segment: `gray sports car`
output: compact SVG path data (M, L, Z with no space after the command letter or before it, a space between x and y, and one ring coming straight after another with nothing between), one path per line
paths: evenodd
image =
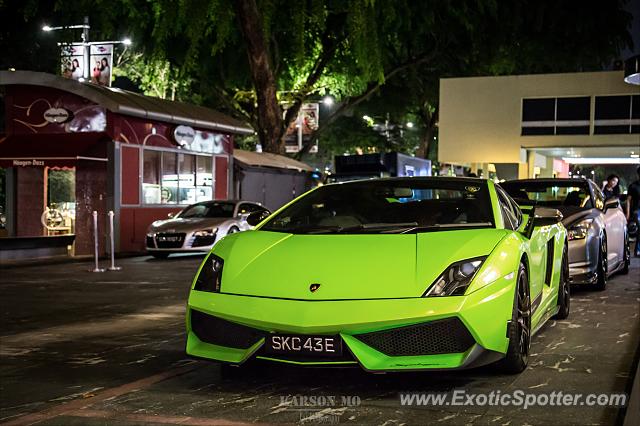
M521 206L533 205L556 208L563 214L563 223L568 231L569 261L570 282L577 284L593 284L598 290L604 290L608 276L618 271L628 274L630 259L626 218L620 206L620 202L617 198L605 199L600 189L590 180L578 178L544 178L538 179L512 180L499 184Z
M247 222L248 215L254 212L258 212L265 217L271 213L257 202L230 200L225 201L209 201L197 203L187 207L174 216L168 219L155 221L148 228L146 238L146 248L148 253L157 258L167 258L171 253L188 252L208 252L220 239L229 234L246 230L253 228Z

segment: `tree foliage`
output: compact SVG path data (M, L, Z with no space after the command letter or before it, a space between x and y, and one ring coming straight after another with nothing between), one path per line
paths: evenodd
M622 47L631 43L628 31L631 16L623 10L623 0L603 2L568 0L423 0L419 1L327 0L78 0L71 3L62 1L6 0L0 3L2 67L57 71L55 41L73 41L79 34L70 30L47 35L38 31L41 24L64 25L79 23L84 15L90 15L92 40L133 37L136 55L117 71L137 81L146 93L199 102L248 121L256 130L265 151L282 152L284 132L302 103L329 93L338 101L330 114L323 115L320 128L306 148L318 138L331 139L331 127L346 129L353 118L370 109L369 115L387 117L399 127L410 119L416 124L413 135L419 134L418 153L424 156L433 151L430 143L437 132L438 82L442 77L598 70L615 58ZM243 28L249 10L254 14L252 24ZM251 55L252 42L261 47Z

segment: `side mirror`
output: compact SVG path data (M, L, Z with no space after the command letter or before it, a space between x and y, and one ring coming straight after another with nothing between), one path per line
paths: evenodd
M608 209L615 209L620 208L621 204L619 199L614 197L609 199L605 201L603 211L604 212L606 213Z
M547 226L556 224L562 221L563 217L562 213L556 209L546 208L542 207L534 208L533 215L533 226L536 227Z
M173 218L175 215L175 213L171 212L172 213L168 213L167 216L169 219Z
M269 216L270 214L269 212L265 210L260 210L262 211L257 211L253 212L247 216L246 220L249 225L253 227L257 225Z

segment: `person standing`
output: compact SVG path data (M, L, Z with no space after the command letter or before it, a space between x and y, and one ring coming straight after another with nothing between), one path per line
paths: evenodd
M612 174L607 177L606 182L602 189L605 199L607 199L615 197L619 198L620 197L619 178L616 174Z
M626 217L628 222L634 222L640 226L640 166L637 170L638 179L631 184L628 189L628 193L626 209ZM635 256L640 256L640 228L636 233L636 241L634 253Z

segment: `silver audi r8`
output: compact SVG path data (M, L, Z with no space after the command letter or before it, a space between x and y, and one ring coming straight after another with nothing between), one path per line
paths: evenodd
M226 201L207 201L190 205L175 215L165 220L157 220L148 227L146 238L146 248L148 253L157 258L167 258L171 253L188 252L207 252L221 239L226 235L247 230L252 228L246 221L249 214L257 212L264 217L271 213L258 202L230 200Z
M605 199L601 190L591 180L578 178L544 178L540 179L511 180L500 184L520 206L535 205L556 208L563 214L563 224L568 229L569 261L569 273L571 282L577 284L591 284L600 290L604 290L609 276L616 272L628 273L630 260L626 218L620 206L620 202L618 198Z

